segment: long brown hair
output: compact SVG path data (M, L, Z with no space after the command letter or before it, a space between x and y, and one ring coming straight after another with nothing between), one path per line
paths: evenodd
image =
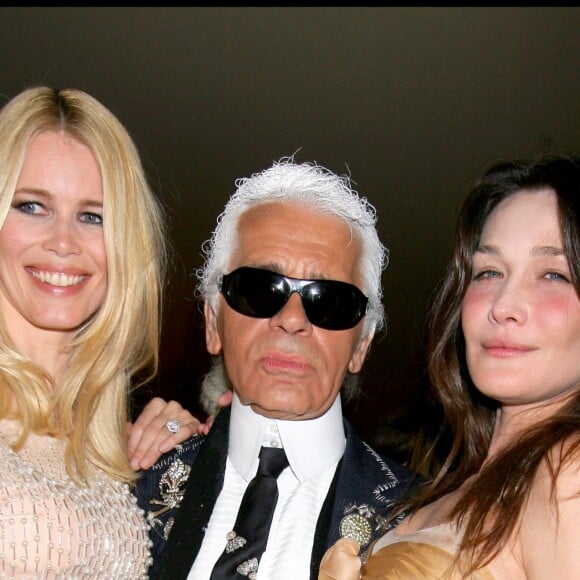
M563 243L576 293L580 297L580 158L563 156L545 156L529 162L502 162L494 164L475 184L464 203L457 222L454 252L443 280L433 294L427 320L427 346L428 370L432 388L444 411L446 425L452 436L448 455L433 479L423 486L403 507L412 511L459 488L471 476L480 472L453 510L451 518L464 531L460 553L467 566L463 573L470 573L490 562L506 543L516 526L540 464L543 460L547 461L554 485L560 469L575 457L580 446L580 388L557 413L539 423L524 436L502 450L494 459L484 466L494 427L498 403L480 393L471 380L466 363L464 338L460 318L461 304L472 275L473 254L478 246L484 225L489 215L500 202L522 189L533 190L549 188L556 194ZM554 463L551 459L553 450L563 450Z

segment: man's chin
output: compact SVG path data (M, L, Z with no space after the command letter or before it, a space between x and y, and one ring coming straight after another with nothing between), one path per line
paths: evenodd
M285 405L279 405L264 403L251 403L250 406L254 412L267 418L279 420L301 420L310 418L305 410L303 409Z

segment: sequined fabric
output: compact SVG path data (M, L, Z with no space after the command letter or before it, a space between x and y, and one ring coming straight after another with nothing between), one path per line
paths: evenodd
M94 483L90 488L77 486L67 475L64 466L64 442L48 437L31 435L22 451L15 455L8 446L16 434L16 423L0 419L0 578L16 578L22 580L61 580L84 579L115 580L147 578L147 570L151 562L148 530L143 511L138 506L127 485L112 480L100 471L95 476Z

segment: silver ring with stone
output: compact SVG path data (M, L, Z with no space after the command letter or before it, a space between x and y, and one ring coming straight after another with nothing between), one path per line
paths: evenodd
M179 420L175 419L170 419L166 422L165 426L169 432L173 433L174 434L176 433L180 430L181 426L181 422Z

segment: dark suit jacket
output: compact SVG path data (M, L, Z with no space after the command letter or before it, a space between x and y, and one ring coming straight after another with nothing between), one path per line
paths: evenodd
M220 411L208 437L193 437L175 451L163 456L155 466L143 474L137 485L137 495L140 506L146 511L153 526L151 533L154 563L150 570L150 577L171 580L186 579L193 562L198 553L214 506L223 484L228 443L230 408ZM338 465L326 499L318 518L311 557L311 580L317 578L320 561L325 552L341 535L341 523L348 514L362 513L369 523L372 535L366 546L384 532L379 525L382 516L387 514L395 499L407 490L413 473L399 464L380 455L358 437L345 419L346 451ZM184 475L188 464L192 466L189 476ZM166 510L157 516L151 515L160 510Z

